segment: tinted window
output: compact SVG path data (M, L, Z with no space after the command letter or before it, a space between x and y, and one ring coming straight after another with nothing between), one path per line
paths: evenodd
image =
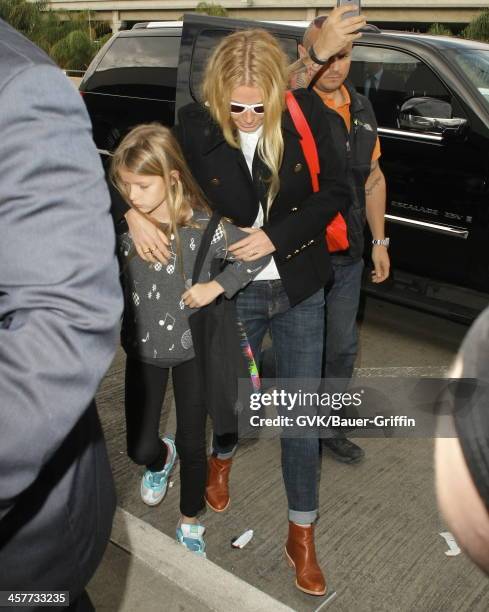
M180 40L180 36L135 36L133 37L119 37L112 44L86 85L85 90L93 93L100 93L166 100L174 100Z
M105 55L97 68L97 71L111 70L117 68L148 67L165 67L176 68L178 64L178 58L180 43L180 37L160 36L151 37L147 36L142 36L138 37L121 37L115 40Z
M451 102L451 97L445 86L429 67L423 62L404 52L382 48L357 45L354 49L352 67L350 73L350 78L359 92L369 97L372 103L380 126L394 128L399 128L398 120L399 109L403 102L411 97L427 96Z
M471 50L459 50L450 53L453 59L462 69L466 75L477 89L484 99L489 109L489 51L481 49L473 49Z
M231 31L215 30L204 30L199 35L196 41L192 61L192 65L190 79L190 86L192 97L196 100L201 101L201 95L200 88L206 64L209 57L212 51L222 38L231 33ZM277 36L277 38L289 59L291 64L298 59L298 48L296 39Z

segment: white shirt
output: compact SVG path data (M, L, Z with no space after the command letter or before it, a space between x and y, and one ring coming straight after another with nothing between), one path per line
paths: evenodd
M244 132L239 130L240 145L248 167L251 177L252 175L252 166L255 153L258 142L262 134L263 126L261 126L254 132ZM254 279L254 281L261 280L277 280L281 278L274 260L273 256L270 262ZM264 217L261 202L257 214L253 227L261 228L263 225Z

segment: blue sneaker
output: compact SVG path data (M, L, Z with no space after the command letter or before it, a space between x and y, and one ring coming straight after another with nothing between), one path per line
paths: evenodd
M206 558L205 548L206 548L204 539L202 538L205 531L205 527L198 524L193 524L181 523L177 528L176 533L177 541L187 548L188 550Z
M166 493L168 485L168 478L174 466L177 455L174 441L171 438L165 437L161 440L167 445L168 451L166 462L163 470L158 472L147 470L144 474L141 483L141 497L143 502L150 506L156 506L162 501Z

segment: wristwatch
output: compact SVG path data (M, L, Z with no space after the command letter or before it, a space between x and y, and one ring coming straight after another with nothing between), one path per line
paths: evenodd
M326 65L330 60L329 56L327 59L323 60L317 57L317 56L314 50L313 45L311 45L308 50L308 53L311 60L316 64L321 65Z
M380 239L373 239L372 241L372 245L379 245L387 247L389 247L390 240L387 236L386 238Z

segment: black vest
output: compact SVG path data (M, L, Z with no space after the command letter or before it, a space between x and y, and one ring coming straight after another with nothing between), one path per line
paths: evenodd
M333 254L334 261L341 264L347 264L362 259L364 248L364 234L366 218L366 208L365 185L371 170L372 156L377 137L377 124L374 112L370 102L366 97L360 94L349 84L345 83L351 99L350 109L351 117L351 127L349 135L343 120L342 122L344 129L343 133L337 135L337 142L344 141L346 134L349 144L348 175L348 183L351 190L351 205L348 210L347 220L348 236L350 246L348 250L340 253Z

